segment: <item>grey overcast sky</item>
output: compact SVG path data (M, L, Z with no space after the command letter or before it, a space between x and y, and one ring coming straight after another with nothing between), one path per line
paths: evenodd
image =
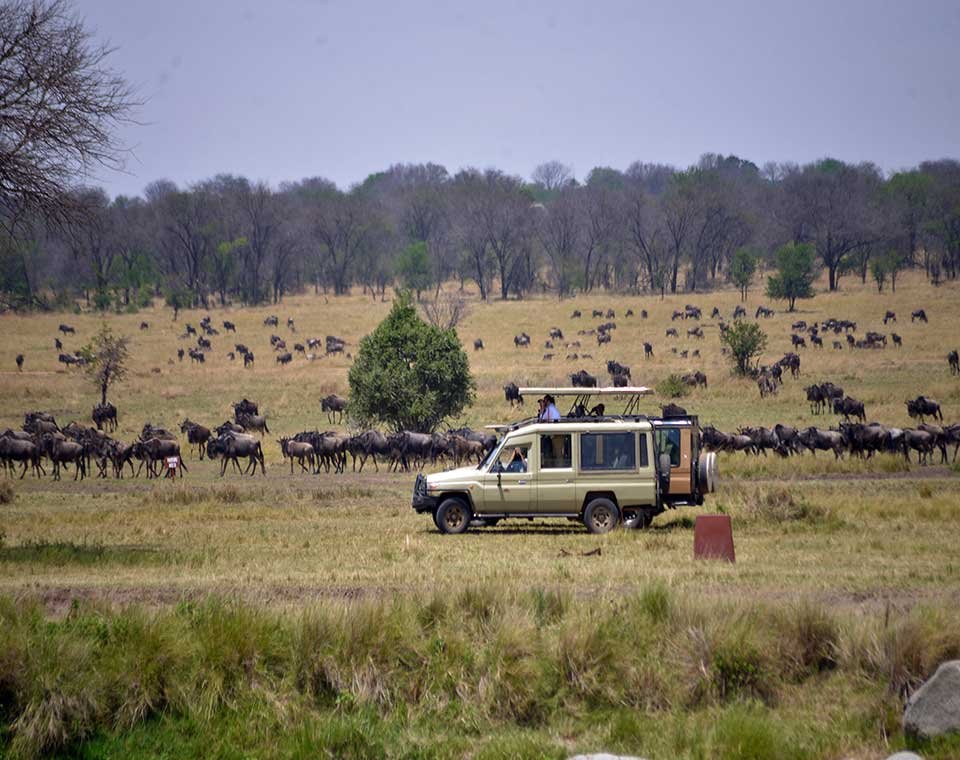
M527 177L538 163L555 158L571 165L580 179L598 164L623 169L635 160L690 165L704 152L733 153L762 165L765 161L809 161L828 155L850 161L872 160L888 171L916 165L920 160L960 156L960 0L821 0L551 1L487 0L483 2L292 0L74 0L76 9L99 38L119 48L109 59L147 99L138 120L121 135L134 150L126 175L102 172L94 179L114 194L137 194L152 180L166 177L182 185L225 172L273 182L323 175L344 188L394 163L434 161L453 171L465 166L494 167Z

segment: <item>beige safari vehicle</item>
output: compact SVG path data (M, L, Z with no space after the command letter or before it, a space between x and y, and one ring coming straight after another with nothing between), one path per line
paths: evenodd
M622 524L626 528L647 528L657 514L678 506L703 504L704 494L714 491L717 478L716 454L700 451L698 422L696 416L652 417L636 413L639 400L653 392L643 387L591 389L575 388L520 388L522 396L550 394L557 398L574 397L570 411L558 421L548 422L531 419L505 426L492 426L503 435L481 464L428 475L418 474L414 488L413 507L418 513L430 513L442 533L461 533L471 527L492 526L505 519L565 518L582 522L591 533L605 533ZM603 403L590 414L586 410L595 395L606 401L626 400L626 411L619 415L606 415Z

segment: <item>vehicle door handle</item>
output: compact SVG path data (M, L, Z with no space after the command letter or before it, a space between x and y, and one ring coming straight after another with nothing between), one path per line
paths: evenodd
M518 485L524 485L528 482L525 480L518 480Z
M573 481L570 479L566 479L564 482L564 484L569 484Z

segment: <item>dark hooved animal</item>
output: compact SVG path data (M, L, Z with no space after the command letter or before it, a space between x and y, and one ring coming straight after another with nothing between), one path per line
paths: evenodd
M337 422L342 422L343 415L348 406L348 400L335 394L331 394L321 399L321 411L327 413L328 421L333 424Z
M105 425L110 432L117 430L117 408L112 404L108 402L104 404L97 404L92 411L92 419L96 426L97 430L103 430Z
M907 410L908 414L911 418L918 419L922 422L925 417L931 417L942 421L943 417L939 403L933 399L922 396L919 396L915 399L906 401Z
M484 345L482 339L476 338L473 343L473 347L475 351L482 350L484 349Z
M919 309L911 312L911 323L918 320L924 323L928 323L928 319L924 309Z
M511 382L503 386L505 400L510 403L511 408L516 404L521 406L524 404L524 400L519 391L519 386L515 383Z
M570 375L571 380L571 384L575 387L594 388L598 386L597 378L584 370L581 370Z
M188 443L197 447L200 459L203 460L206 446L211 437L212 433L210 429L204 426L193 422L187 418L181 423L180 430L187 435Z

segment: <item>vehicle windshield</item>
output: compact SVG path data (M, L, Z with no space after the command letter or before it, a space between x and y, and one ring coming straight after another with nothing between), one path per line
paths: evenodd
M503 446L505 439L501 439L485 458L476 468L480 470L486 470L491 466L494 461L496 461Z

